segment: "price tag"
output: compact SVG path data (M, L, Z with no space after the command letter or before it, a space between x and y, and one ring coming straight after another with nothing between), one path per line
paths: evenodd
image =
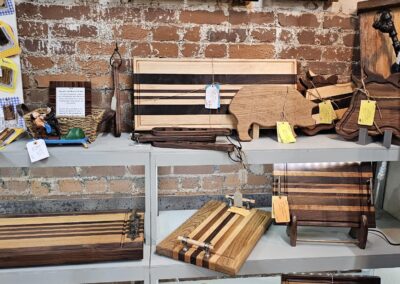
M277 224L278 223L286 223L290 222L290 217L289 206L287 196L272 196L272 218L274 218Z
M320 121L318 121L322 124L332 124L332 120L333 121L338 118L337 117L336 113L333 108L332 104L330 100L326 100L326 101L319 103L319 115Z
M361 125L372 126L374 122L375 113L376 109L376 101L366 100L361 100L361 102L358 120L358 124Z
M43 139L39 139L39 140L32 141L27 143L27 148L31 163L34 163L41 160L45 159L49 157L49 153L48 152L47 147Z
M296 142L296 139L293 132L292 128L288 122L284 121L280 122L277 122L277 130L278 142L287 144Z
M218 84L211 84L213 85L208 85L206 88L205 107L205 108L210 109L216 109L220 108L220 88Z
M228 211L229 212L233 213L238 214L245 217L249 215L250 213L250 211L246 209L233 206L229 208Z

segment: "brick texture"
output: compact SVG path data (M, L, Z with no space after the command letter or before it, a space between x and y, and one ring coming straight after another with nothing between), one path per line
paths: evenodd
M116 1L95 1L43 0L39 1L19 0L16 4L20 40L22 48L22 70L25 101L28 105L36 107L42 106L48 102L48 85L51 80L88 80L92 81L94 105L107 108L110 104L113 85L110 68L108 62L117 40L124 60L121 70L121 88L123 96L124 131L130 131L132 127L130 101L132 90L130 59L134 56L145 57L242 58L266 58L297 59L301 76L310 68L318 74L338 74L340 81L347 81L352 71L358 71L359 47L358 17L343 10L327 7L317 1L318 8L295 0L281 1L260 9L249 9L243 6L232 7L226 3L222 5L217 1L187 1L184 6L178 1L133 1L123 5ZM56 198L61 196L106 195L144 195L144 171L142 167L101 167L87 168L71 167L60 169L0 169L0 196L30 196L36 198ZM164 167L159 169L159 184L160 194L190 194L209 193L224 194L233 191L242 186L246 193L271 191L271 165L259 167L249 173L246 186L238 175L239 165L211 166L196 167Z

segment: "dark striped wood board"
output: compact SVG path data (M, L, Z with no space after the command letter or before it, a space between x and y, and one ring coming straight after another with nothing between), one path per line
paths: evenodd
M0 217L0 268L37 266L48 265L75 264L122 260L138 260L143 258L143 225L144 213L135 213L136 218L131 220L132 212L103 213L52 215L32 215L20 217ZM136 229L137 234L133 236L130 231Z
M225 203L217 201L210 201L201 208L195 214L160 243L156 246L156 253L162 255L199 266L232 275L237 274L258 241L267 229L271 222L270 213L261 210L251 209L246 217L234 213L228 212L229 207ZM190 246L186 252L184 246L178 239L179 235L202 243L206 243L213 247L208 258L205 250L195 245Z
M134 101L134 125L135 131L148 131L155 127L180 127L235 128L235 121L228 111L229 104L237 92L245 85L264 84L292 87L296 85L296 60L263 60L241 59L183 59L135 58L133 63ZM219 110L210 110L205 108L205 86L214 82L220 84L221 106Z
M273 191L274 195L284 195L288 197L289 208L291 219L288 229L291 239L291 245L295 247L297 238L297 226L316 226L339 227L348 227L352 228L351 236L360 231L358 243L360 248L365 248L366 241L366 237L361 231L369 227L375 227L375 210L373 204L372 192L373 178L373 171L371 163L313 163L300 164L275 164L273 172L275 182ZM362 235L365 239L360 239Z
M337 284L380 284L381 282L379 277L375 276L368 276L348 275L326 274L301 274L297 275L293 274L289 274L287 275L282 275L281 282L283 284L326 284L330 283Z

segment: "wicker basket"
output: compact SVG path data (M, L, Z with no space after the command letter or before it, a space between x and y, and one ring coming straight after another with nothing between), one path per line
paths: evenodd
M97 131L104 115L105 110L101 109L97 109L93 108L92 110L92 114L85 117L59 117L57 118L59 122L60 126L61 134L66 135L70 129L75 127L82 128L88 138L91 142L95 141L97 135ZM32 111L24 115L24 119L26 124L27 129L34 135L33 127L32 122L30 116L33 111ZM34 110L35 111L45 115L46 112L46 108L41 108Z

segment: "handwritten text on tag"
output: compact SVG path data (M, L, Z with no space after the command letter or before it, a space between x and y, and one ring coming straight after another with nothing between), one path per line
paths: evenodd
M44 140L40 139L38 140L32 141L27 143L27 148L31 163L34 163L41 160L45 159L49 157L49 155L46 144L45 144Z

